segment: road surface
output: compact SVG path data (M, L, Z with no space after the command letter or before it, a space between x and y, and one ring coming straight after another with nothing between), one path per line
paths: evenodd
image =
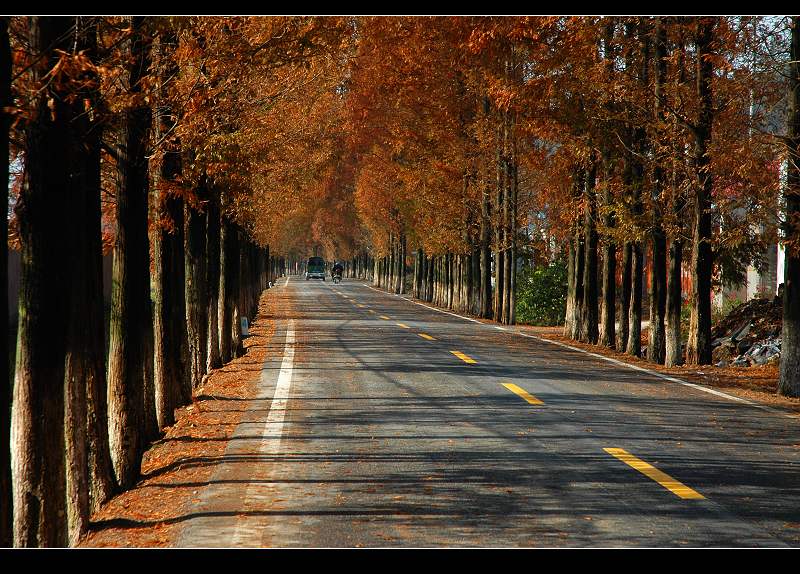
M338 285L292 277L278 281L291 303L277 313L273 345L281 351L264 365L258 389L209 483L198 485L200 502L184 520L178 546L362 547L517 546L547 547L570 546L800 546L800 426L797 419L694 389L569 349L433 310L350 279Z

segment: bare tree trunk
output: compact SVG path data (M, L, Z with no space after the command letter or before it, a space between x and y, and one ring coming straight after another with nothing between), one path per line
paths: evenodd
M154 399L158 428L163 428L174 424L174 408L191 401L191 389L187 372L188 344L186 333L184 280L185 272L183 231L184 227L183 199L169 188L181 173L180 142L166 142L160 168L154 175L155 188L153 193L154 209L158 223L152 233L153 248L154 318ZM169 77L175 67L168 64L168 51L175 49L175 35L165 35L158 38L159 78ZM156 138L160 139L172 129L174 122L171 110L162 104L156 109L155 120Z
M602 304L599 331L599 344L614 349L616 345L616 290L617 246L610 234L602 240ZM606 211L603 220L604 227L608 230L614 229L616 223L612 209L613 202L612 182L613 174L612 150L609 142L613 133L608 129L605 141L601 143L601 161L603 176L603 202ZM615 52L614 41L615 23L610 18L605 25L604 32L603 46L606 78L611 81L614 75L614 64ZM613 101L609 100L604 106L611 116L615 111Z
M800 397L800 251L797 246L800 241L800 63L800 17L794 16L792 20L791 41L791 52L788 125L787 130L787 145L789 157L787 171L787 178L784 197L786 203L785 244L786 248L785 259L783 305L782 348L778 390L781 395Z
M583 296L584 312L582 316L583 326L581 330L585 341L594 344L598 341L598 326L597 251L598 239L596 225L597 214L595 185L596 175L596 165L594 161L586 176L585 184L586 210L584 217L585 258L583 282L584 292Z
M152 328L150 321L149 265L147 193L148 184L147 161L145 155L150 124L150 111L146 108L137 108L124 113L117 129L117 230L114 252L108 381L109 424L111 453L117 480L122 488L131 488L140 474L140 456L145 447L145 394L147 370L145 364L153 359L147 355L147 330ZM145 19L137 17L131 19L132 35L129 41L131 60L127 71L129 88L133 93L140 90L139 82L149 66L149 50L144 41L141 31Z
M64 296L64 286L70 284L70 244L65 215L69 211L68 184L71 175L69 130L66 94L58 92L60 86L52 81L37 92L32 104L32 114L25 128L26 167L22 188L16 206L22 250L17 363L13 393L11 440L14 545L19 546L65 546L67 542L66 472L65 449L65 358L69 319L69 298ZM37 87L60 60L56 49L71 53L70 31L75 19L52 17L30 17L29 22L29 43L33 53L42 55L28 70L33 85Z
M643 257L641 246L637 241L632 244L631 287L631 296L628 321L629 329L626 351L629 355L641 356L642 287L643 279Z
M512 140L512 175L511 179L512 183L511 194L511 241L510 262L511 270L509 286L509 324L516 324L516 302L517 280L517 250L518 182L517 148L515 136Z
M631 296L628 320L629 335L627 340L626 353L635 356L641 356L642 287L644 270L642 244L638 238L632 243L631 268ZM647 142L647 134L642 126L631 126L632 132L632 145L634 152L630 154L628 159L631 178L632 213L635 220L639 220L643 213L643 188L645 181L643 158L646 154ZM644 86L648 86L649 63L649 36L645 28L647 24L639 20L638 27L641 59L639 63L640 69L638 76L640 83Z
M492 318L492 295L491 272L490 219L490 197L488 188L484 188L482 195L480 235L480 316L484 318Z
M232 260L235 255L235 250L232 246L234 239L232 235L235 231L227 220L221 216L220 237L220 276L219 299L219 314L218 318L220 343L220 357L223 364L227 363L232 359L233 353L231 336L232 332L233 310L231 304L231 290L232 272L230 268L233 264Z
M207 317L208 325L206 338L207 342L207 372L222 366L220 347L219 324L219 316L218 312L220 292L220 222L219 191L212 186L210 200L208 204L206 222L206 237L207 279L206 284L208 292L207 297ZM266 283L262 288L268 288L271 278L267 272ZM266 259L269 263L269 251L267 246Z
M617 252L616 245L611 238L606 237L603 246L602 298L603 303L600 321L600 344L613 349L616 347L616 262ZM610 161L604 161L605 182L604 197L604 203L607 209L612 205L613 200L610 182ZM607 211L604 217L604 226L609 229L613 228L615 224L613 213Z
M242 281L242 240L241 233L238 227L232 226L230 236L227 270L229 274L228 287L225 292L229 298L228 305L231 311L231 330L230 335L233 358L241 356L243 352L241 330L241 322L242 310L241 303Z
M495 214L494 229L494 244L495 280L493 316L498 323L503 321L502 307L504 298L503 287L503 279L505 275L504 265L505 261L504 254L503 213L504 193L504 186L503 151L502 146L504 130L502 125L498 125L497 131L496 176L496 184L493 213Z
M570 238L567 248L568 255L567 268L567 287L566 306L563 335L570 338L575 328L574 324L575 320L576 272L577 254L574 241Z
M71 283L64 291L70 302L70 322L65 362L66 408L65 412L67 469L68 525L70 545L75 545L88 528L90 507L98 508L116 489L109 451L106 409L106 397L104 319L102 280L100 138L101 128L83 108L87 101L97 106L97 77L86 71L85 87L70 106L71 144L70 148L72 172L69 182L70 214L64 214L69 226L69 235L72 239L70 260L72 264ZM74 37L76 48L92 59L96 58L96 18L77 17Z
M713 115L711 85L713 74L713 63L708 57L713 36L714 18L699 18L697 24L696 40L697 86L697 96L700 103L699 119L695 128L694 162L696 173L692 262L692 315L687 350L687 364L711 364L711 281L713 266L713 255L711 247L711 194L713 187L713 177L709 167L710 160L707 153L711 140Z
M681 277L683 242L679 237L674 237L670 243L667 281L665 331L665 366L672 366L680 365L683 361L681 331L681 318L682 290Z
M650 361L664 364L666 349L665 319L666 305L666 284L667 280L666 259L666 237L662 224L663 216L661 211L660 202L664 186L665 172L660 157L656 157L653 179L653 208L651 230L651 255L650 318L647 356ZM655 85L654 114L657 121L662 123L666 120L661 100L666 74L666 31L660 18L656 18L654 30L655 42Z
M208 306L206 283L206 214L197 207L184 202L184 214L185 284L186 320L190 361L190 376L192 389L199 387L206 372L207 356L207 337L208 319L206 315ZM196 190L198 202L204 200L206 195L205 184L201 184Z
M574 258L574 263L575 267L574 278L573 316L572 327L569 337L575 340L581 340L583 337L583 322L582 318L585 312L584 301L584 288L585 244L582 227L579 222L576 222L574 236L573 240L575 253Z
M3 240L0 244L0 354L0 421L0 547L10 547L13 543L13 520L11 474L10 429L11 423L11 391L9 365L10 347L9 332L8 285L8 242ZM11 84L12 64L10 42L8 30L9 17L0 17L0 180L9 182L9 134L11 123L11 114L6 111L12 109ZM0 220L0 237L8 237L8 218L3 216ZM8 189L4 195L6 206L8 202Z
M629 316L631 304L631 296L632 292L631 285L632 272L633 244L630 242L626 242L623 247L622 275L621 290L620 321L620 326L617 349L624 352L627 348L630 327L629 322Z

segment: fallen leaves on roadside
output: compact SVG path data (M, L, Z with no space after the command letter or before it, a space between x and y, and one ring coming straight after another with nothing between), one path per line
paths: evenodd
M272 351L269 343L275 331L274 308L289 304L283 290L262 293L257 320L251 325L250 336L244 340L245 354L209 374L203 386L196 389L192 404L175 410L176 423L165 430L164 437L153 443L143 457L141 470L142 478L135 488L117 495L92 516L92 528L78 546L84 547L156 547L173 546L177 543L184 519L200 500L201 487L211 479L217 462L223 455L230 438L247 408L247 400L254 398L260 367Z

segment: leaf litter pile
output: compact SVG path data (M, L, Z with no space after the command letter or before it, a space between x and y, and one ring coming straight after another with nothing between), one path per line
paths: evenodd
M142 459L142 478L136 487L113 498L92 516L90 531L80 543L80 547L154 547L171 546L177 541L183 522L181 518L191 514L194 506L199 502L202 485L210 480L214 472L217 460L221 458L231 437L254 394L261 367L270 354L277 352L269 346L275 329L273 317L276 301L284 298L270 290L262 293L257 320L250 326L249 337L244 339L245 354L209 374L202 386L195 390L192 403L175 411L176 423L166 430L163 438L153 443Z

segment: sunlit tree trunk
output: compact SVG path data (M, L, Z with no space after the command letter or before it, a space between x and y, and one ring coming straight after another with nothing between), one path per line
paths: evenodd
M0 241L0 248L0 547L11 547L13 542L12 528L13 518L11 481L10 421L11 407L11 391L9 367L10 344L9 337L8 280L8 241ZM11 115L7 112L11 107L11 80L12 66L10 40L8 31L9 17L0 17L0 181L9 182L9 132L11 124ZM8 237L8 218L3 216L0 220L0 237L4 238ZM4 204L8 204L8 190L4 194Z
M210 190L211 197L207 207L206 222L206 269L207 275L206 286L208 291L207 296L207 310L206 314L208 327L206 335L207 343L207 371L218 368L222 366L220 347L219 324L219 316L218 312L220 284L220 223L219 190L213 186ZM267 266L266 283L262 288L267 288L271 280L268 263L270 259L267 246L266 257Z
M117 480L122 488L132 487L140 472L140 456L144 449L147 432L144 412L147 369L146 363L153 360L147 353L148 330L152 330L150 305L147 191L148 187L147 159L145 155L150 127L150 110L140 107L124 112L119 120L117 130L117 198L116 221L117 227L114 251L108 380L109 424L111 453ZM134 17L130 22L132 33L127 51L130 56L130 62L127 67L127 85L134 92L141 90L140 81L149 66L149 51L142 34L144 18Z
M575 298L576 292L575 288L576 274L576 257L577 255L574 242L571 237L567 246L567 283L566 306L563 335L566 337L571 337L574 331L575 313Z

